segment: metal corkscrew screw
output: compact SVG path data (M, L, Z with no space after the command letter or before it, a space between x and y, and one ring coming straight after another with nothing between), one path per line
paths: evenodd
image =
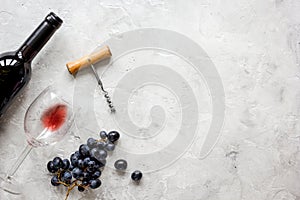
M91 67L96 79L97 79L98 84L103 92L104 94L104 98L105 96L106 100L111 112L114 113L116 111L114 107L111 99L108 93L104 88L103 84L97 72L92 64L91 63Z

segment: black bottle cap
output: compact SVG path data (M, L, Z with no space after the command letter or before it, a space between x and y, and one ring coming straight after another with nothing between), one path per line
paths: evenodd
M45 20L46 20L56 29L58 29L61 25L63 23L62 19L59 18L55 13L51 12L46 16Z

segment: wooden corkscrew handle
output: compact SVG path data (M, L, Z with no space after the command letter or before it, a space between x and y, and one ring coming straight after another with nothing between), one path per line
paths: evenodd
M112 56L110 49L108 46L104 46L99 50L89 55L87 55L77 60L70 62L69 62L66 64L67 68L70 73L70 74L75 75L78 71L80 69L89 66Z

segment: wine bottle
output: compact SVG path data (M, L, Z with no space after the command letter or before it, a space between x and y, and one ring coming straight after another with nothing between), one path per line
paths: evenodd
M43 47L55 32L61 25L63 21L55 14L52 12L50 12L41 23L27 39L21 46L17 51L7 52L0 55L0 117L3 115L12 102L21 91L28 83L31 77L31 63L33 59L37 54Z

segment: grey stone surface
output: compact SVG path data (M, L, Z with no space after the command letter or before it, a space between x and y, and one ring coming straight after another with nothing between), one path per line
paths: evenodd
M64 24L34 60L32 78L28 86L11 107L0 123L0 172L6 172L27 143L23 128L23 121L26 110L35 97L49 84L53 84L62 91L66 99L73 101L74 85L78 84L65 68L65 63L92 51L104 41L112 37L119 37L122 32L147 27L163 28L178 32L190 38L203 48L217 68L224 86L226 113L224 125L217 143L209 155L204 158L199 158L199 148L201 141L201 133L186 152L175 162L162 169L143 174L143 178L139 185L132 184L129 173L121 176L111 167L116 159L123 158L128 161L129 170L134 169L136 165L143 167L143 160L131 160L124 155L118 154L120 148L139 153L155 151L163 147L165 140L132 144L130 137L122 135L114 153L107 158L108 164L102 176L102 185L100 189L83 193L73 190L69 199L150 199L194 200L199 199L214 200L219 199L226 200L251 199L300 200L300 139L299 108L300 83L299 78L300 48L300 2L296 0L247 1L243 0L221 1L196 0L188 1L146 0L148 1L120 0L63 1L21 0L15 1L1 0L0 17L0 52L16 49L39 23L49 11L54 11L64 20ZM67 158L74 151L89 137L97 137L99 132L98 127L93 130L87 128L85 132L78 132L78 126L87 125L88 115L82 124L77 120L76 125L65 139L53 146L34 149L14 177L23 185L24 196L10 196L0 190L0 199L64 199L65 188L55 188L50 185L50 178L46 170L47 161L57 155ZM200 129L206 131L211 112L207 94L196 95L200 108L204 110ZM141 101L137 98L137 105L130 115L139 125L149 123L145 101ZM103 74L104 82L111 93L115 90L113 80L126 72L112 69ZM96 113L101 129L116 129L116 125L108 120L106 108ZM100 95L95 89L95 105L107 106ZM181 119L174 117L173 122L165 127L176 127L176 122ZM179 104L167 101L169 106L178 107ZM141 51L142 56L149 57L151 53ZM166 134L171 138L174 131L170 129ZM193 87L203 88L202 84L195 83ZM169 117L178 113L168 112ZM166 92L158 95L172 95ZM129 64L133 61L125 57ZM144 94L149 98L154 96Z

